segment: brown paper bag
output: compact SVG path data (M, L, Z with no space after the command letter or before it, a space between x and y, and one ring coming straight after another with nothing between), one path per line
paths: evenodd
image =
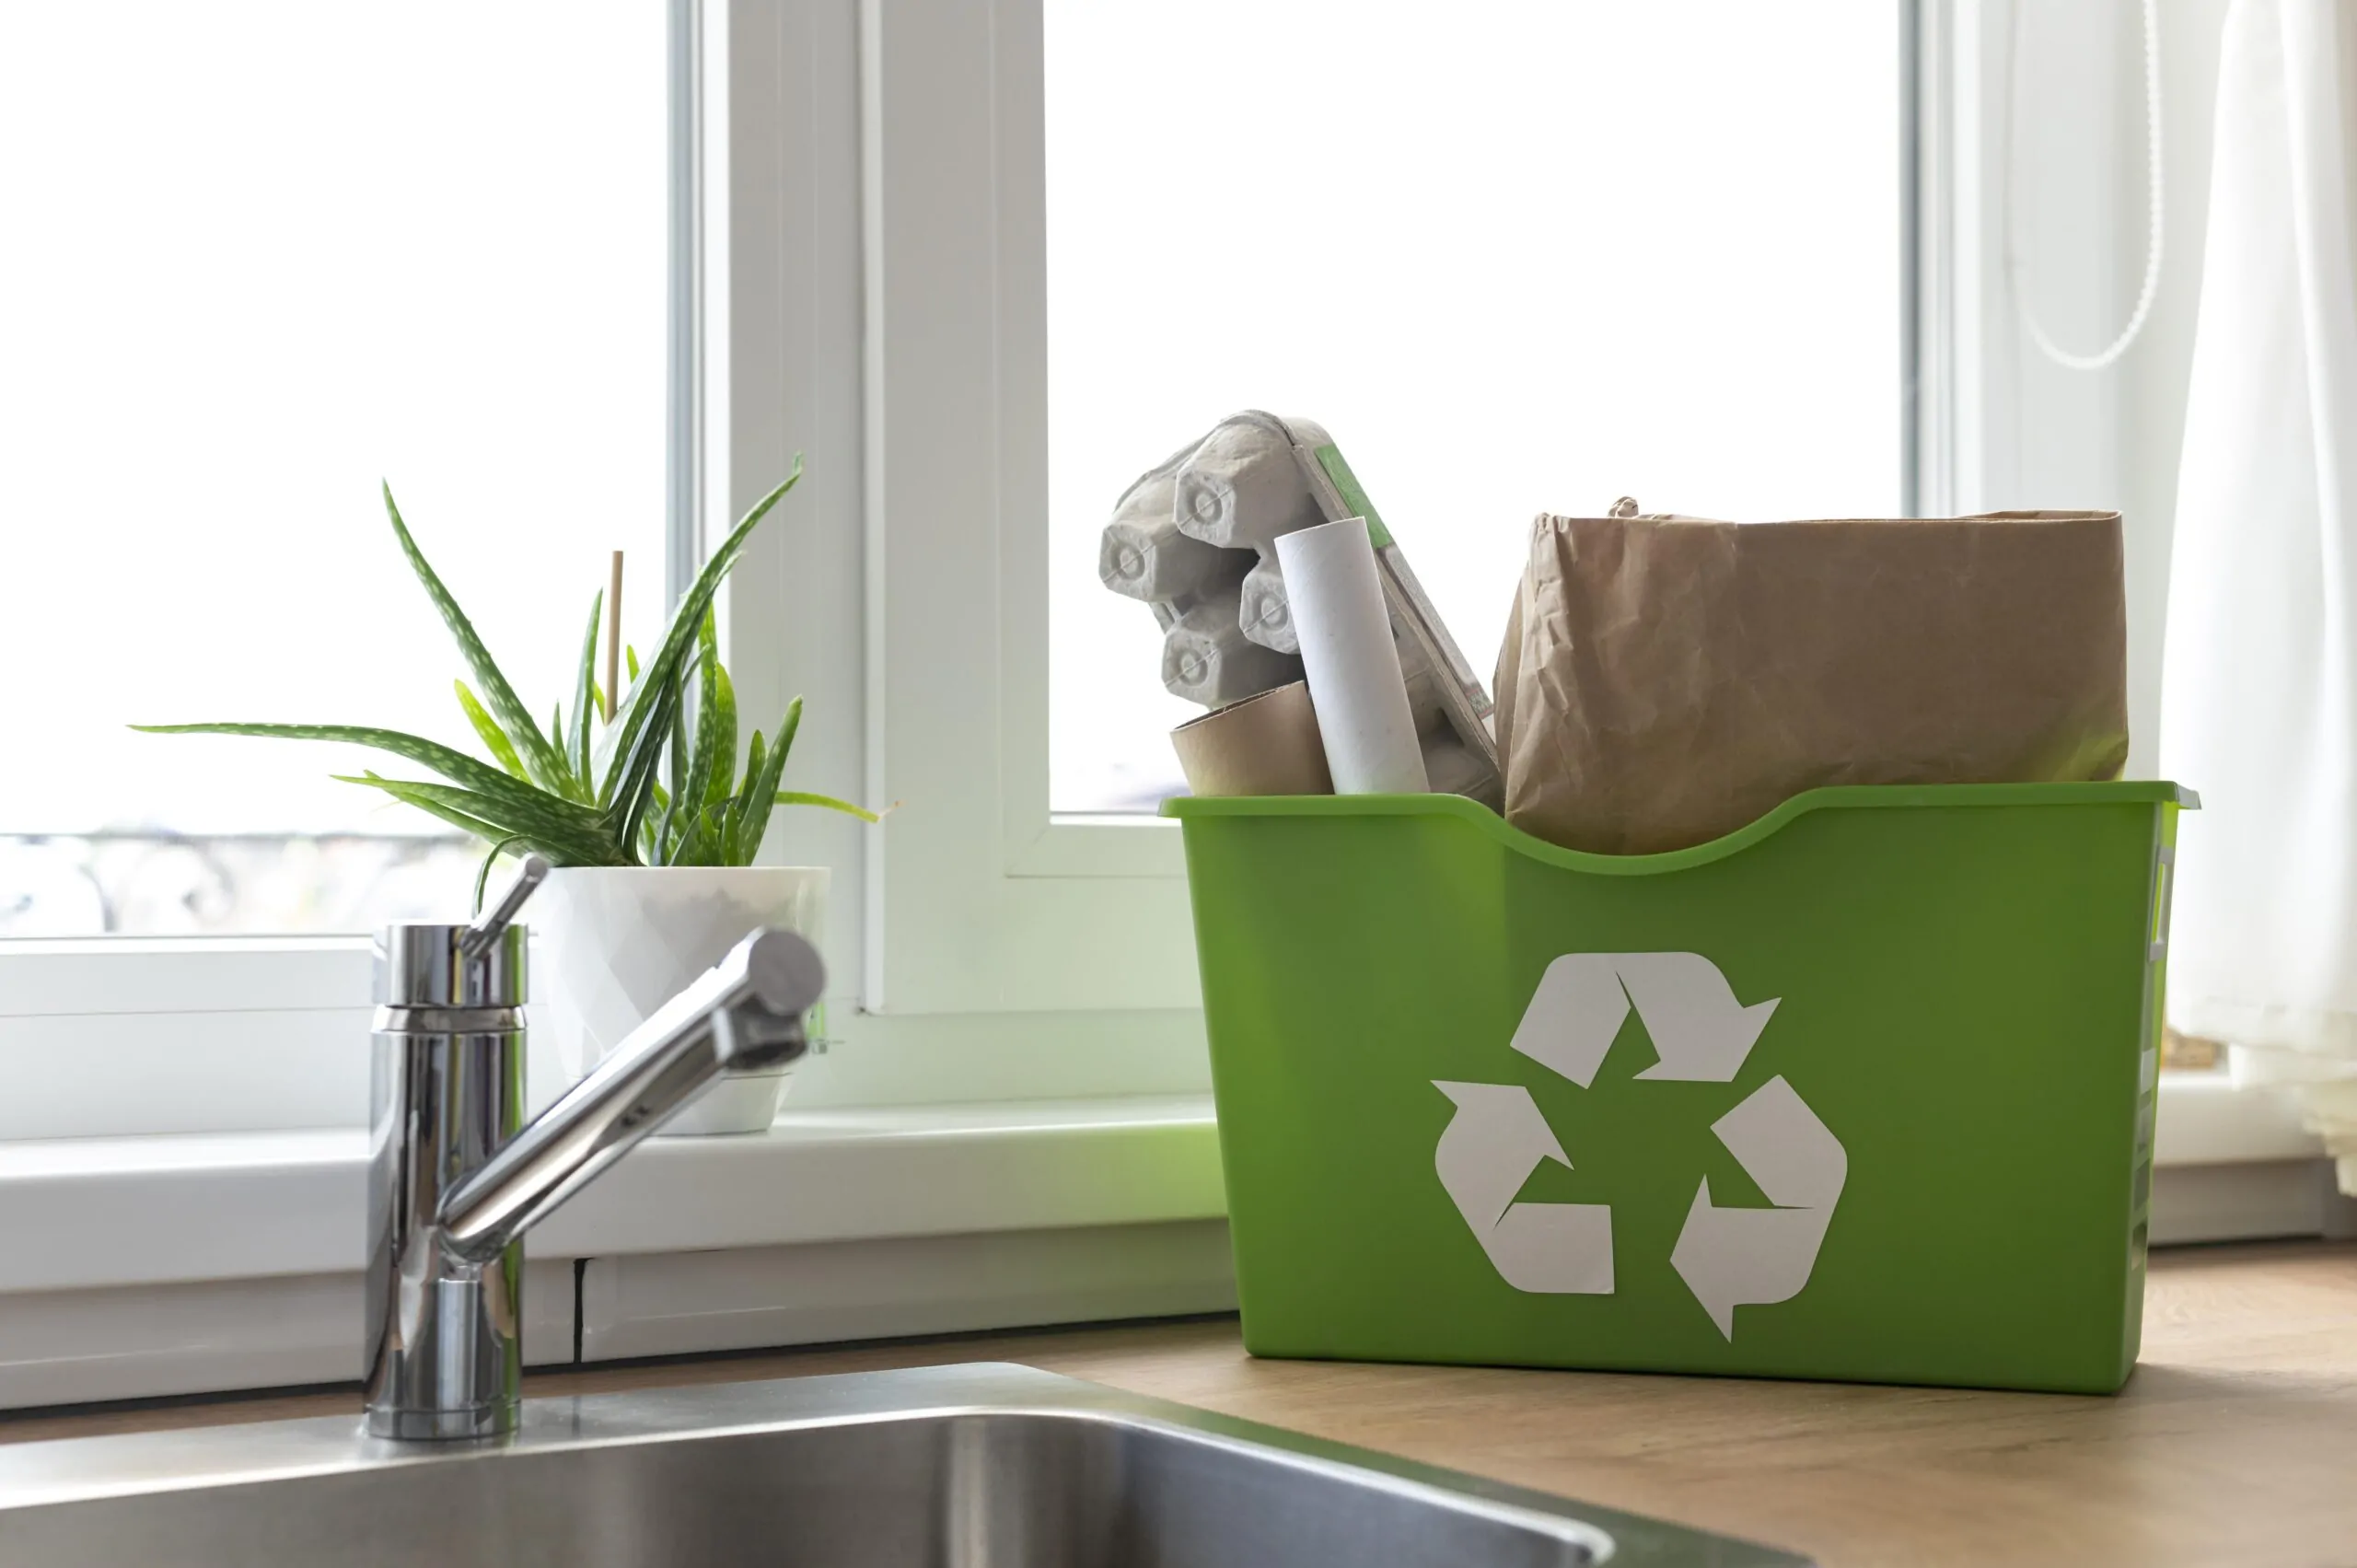
M1747 824L1797 792L1826 784L2091 780L2118 776L2128 750L2120 517L2117 513L2023 512L1945 519L1804 521L1747 525L1680 518L1538 517L1497 670L1496 717L1509 822L1560 845L1602 853L1642 854L1698 844Z

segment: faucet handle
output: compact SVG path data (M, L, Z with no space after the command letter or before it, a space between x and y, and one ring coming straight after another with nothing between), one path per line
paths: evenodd
M377 1004L397 1007L508 1009L524 1005L528 993L526 932L514 923L517 913L551 869L547 860L532 854L490 912L471 925L438 923L398 923L383 928L377 942L374 995Z
M471 962L487 951L514 920L528 898L546 877L551 868L549 861L538 854L527 854L517 874L491 910L466 929L459 943L462 957Z

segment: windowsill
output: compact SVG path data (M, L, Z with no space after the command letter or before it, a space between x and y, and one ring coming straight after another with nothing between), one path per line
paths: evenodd
M761 1136L650 1140L534 1234L525 1353L533 1365L1227 1308L1233 1305L1217 1131L1208 1095L801 1110ZM43 1237L43 1245L0 1251L0 1314L12 1352L0 1359L0 1408L340 1379L355 1376L367 1135L352 1129L0 1143L0 1235ZM2176 1074L2163 1079L2152 1232L2155 1243L2350 1231L2357 1207L2331 1196L2329 1170L2283 1096L2235 1092L2221 1079Z
M2225 1073L2202 1072L2163 1072L2159 1081L2159 1109L2154 1129L2154 1164L2162 1167L2320 1159L2326 1154L2321 1141L2303 1127L2295 1098L2288 1089L2235 1086Z
M529 1236L527 1251L541 1259L767 1248L812 1242L1220 1219L1225 1213L1215 1124L1209 1097L1184 1096L790 1112L760 1136L651 1139ZM367 1133L348 1130L0 1143L0 1235L42 1236L45 1245L0 1251L0 1294L326 1273L357 1270L363 1262Z
M768 1134L651 1140L530 1236L527 1250L541 1259L775 1247L812 1242L1217 1219L1225 1214L1215 1124L1207 1095L789 1111ZM331 1272L361 1267L367 1133L344 1129L0 1143L0 1234L44 1236L45 1246L0 1251L0 1294ZM2167 1074L2161 1081L2154 1163L2165 1167L2316 1159L2322 1152L2284 1092L2233 1088L2221 1074Z

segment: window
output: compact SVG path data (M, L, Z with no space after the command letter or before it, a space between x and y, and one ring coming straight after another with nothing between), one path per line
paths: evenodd
M384 757L297 743L131 734L128 723L224 719L356 723L411 729L477 749L447 682L464 668L393 544L376 486L389 481L417 537L528 702L568 701L584 618L614 548L629 554L623 620L642 646L661 620L666 536L666 20L659 6L467 7L248 0L202 6L118 2L0 11L0 196L12 234L1 292L0 659L12 673L10 765L0 778L0 936L345 932L463 909L479 854L430 819L328 775L387 767Z
M1494 1L1442 11L1318 0L1123 6L1046 0L1044 28L1053 805L1064 811L1147 810L1180 787L1166 732L1200 710L1158 687L1160 630L1144 606L1112 597L1095 580L1096 535L1131 479L1227 413L1250 406L1315 418L1336 436L1485 684L1535 513L1600 513L1625 493L1654 509L1747 518L1890 514L1900 509L1903 260L1899 7L1885 0L1780 8L1704 0L1632 6Z

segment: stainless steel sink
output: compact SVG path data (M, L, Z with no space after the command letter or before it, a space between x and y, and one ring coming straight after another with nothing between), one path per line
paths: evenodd
M521 1431L493 1445L394 1444L364 1436L354 1417L284 1422L0 1446L0 1563L239 1567L416 1564L442 1568L555 1568L853 1565L862 1568L1248 1568L1615 1564L1791 1564L1800 1558L1010 1365L981 1365L527 1401Z

